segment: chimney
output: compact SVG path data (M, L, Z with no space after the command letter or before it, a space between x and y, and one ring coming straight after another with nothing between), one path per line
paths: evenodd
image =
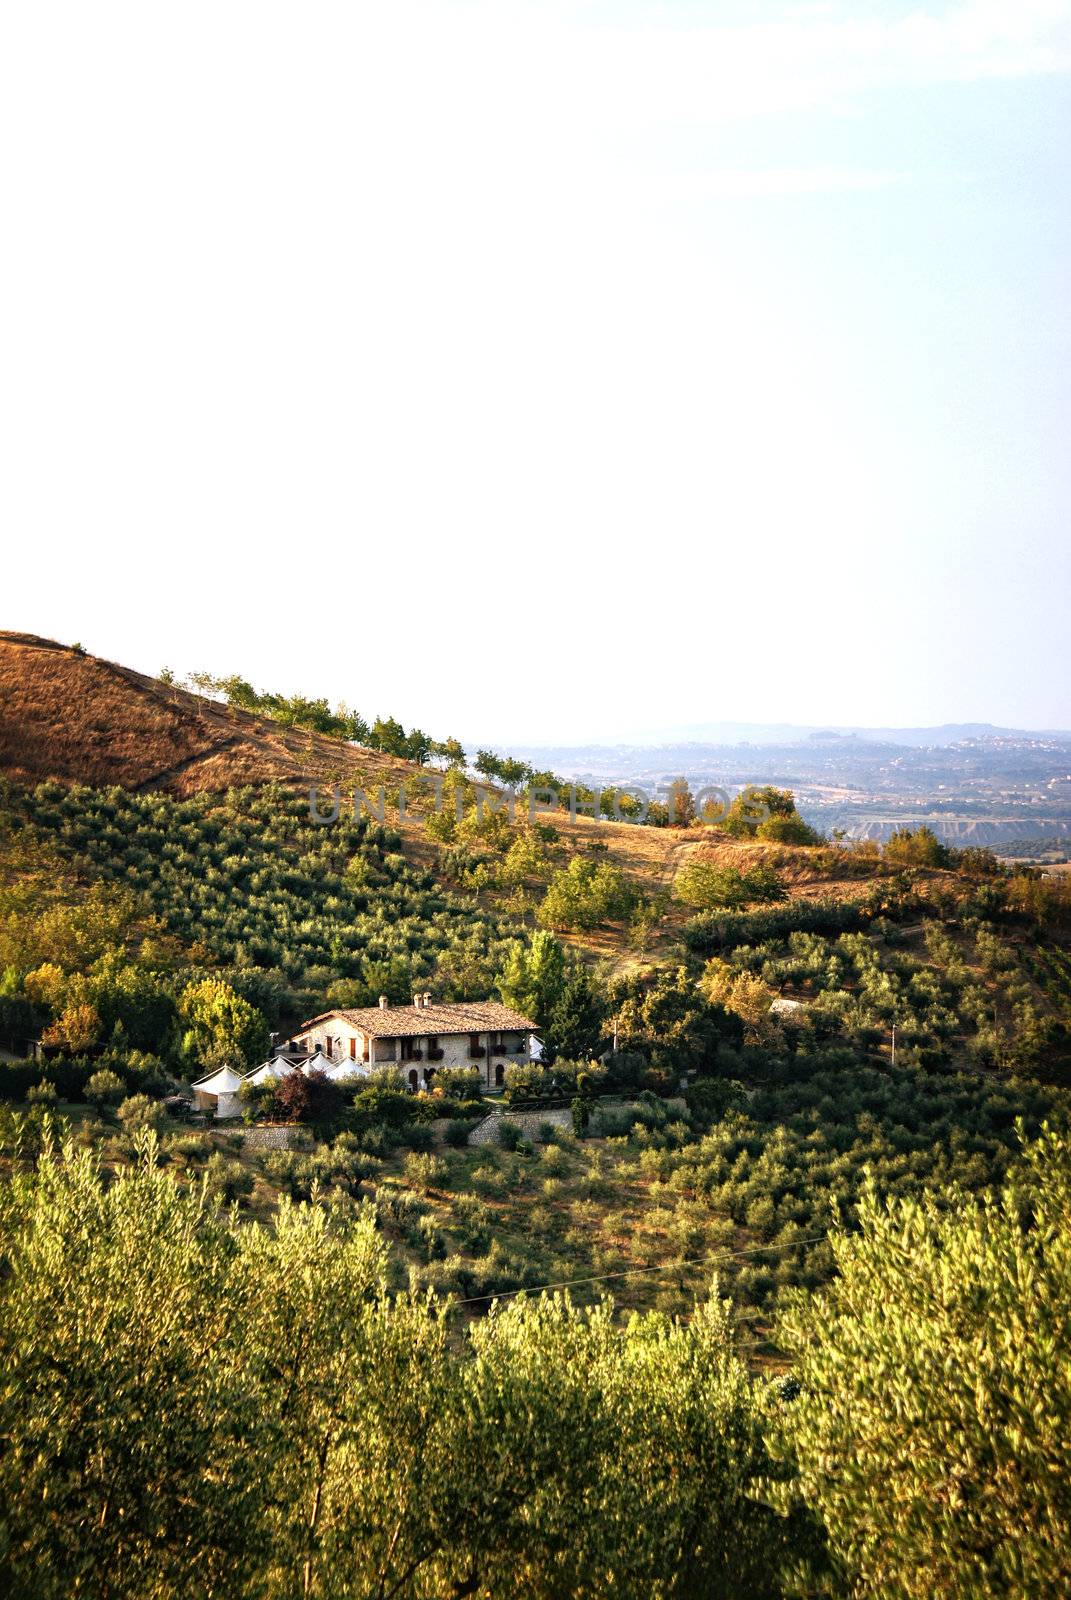
M421 995L418 993L413 993L412 998L412 1004L414 1009L421 1009Z
M388 999L386 995L380 994L378 1002L380 1009L387 1009L388 1005Z
M429 1008L431 1004L431 996L430 992L425 992L422 997L423 1008Z

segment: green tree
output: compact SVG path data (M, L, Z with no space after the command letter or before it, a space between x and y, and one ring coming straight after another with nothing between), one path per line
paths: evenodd
M901 827L894 830L883 847L883 854L886 859L900 864L937 867L949 865L950 853L928 826L921 825L916 828Z
M592 929L607 921L625 918L637 902L636 892L620 870L607 862L597 863L576 855L567 866L553 875L537 912L537 919L545 929Z
M838 1275L827 1290L783 1317L779 1337L794 1355L800 1393L783 1411L783 1440L797 1463L799 1493L821 1518L852 1593L896 1597L948 1596L952 1600L993 1600L1010 1595L1057 1595L1071 1589L1071 1325L1071 1145L1066 1134L1048 1132L1027 1151L1023 1168L996 1198L898 1199L883 1205L872 1190L860 1204L860 1232L833 1235Z
M721 827L734 837L754 837L763 823L776 818L798 819L794 795L791 790L782 790L770 785L760 786L750 785L741 790L732 800Z
M535 1021L541 1029L547 1026L553 1009L563 992L566 984L566 962L564 950L559 940L549 931L536 931L527 946L517 941L510 948L506 962L497 979L497 985L503 1003Z
M680 902L700 910L741 908L757 901L768 902L785 899L785 892L775 871L771 868L760 865L743 872L738 868L718 864L712 861L694 858L684 864L676 875L673 885L673 897Z
M432 741L430 751L431 757L449 768L464 768L467 762L466 752L462 744L455 738L451 736L443 741Z
M740 1020L719 1005L706 1002L685 968L661 968L650 978L630 978L611 985L610 1004L618 1023L619 1048L623 1051L638 1050L667 1075L667 1083L688 1069L710 1068L720 1045L740 1043L743 1032Z
M786 1539L783 1525L754 1498L770 1467L762 1440L763 1399L733 1349L729 1309L713 1297L685 1324L652 1315L617 1327L610 1303L580 1311L563 1296L516 1301L451 1336L443 1304L388 1290L386 1247L368 1207L348 1222L336 1209L284 1202L271 1228L237 1222L198 1185L181 1189L157 1164L152 1135L138 1134L139 1160L105 1183L89 1154L46 1147L36 1167L20 1168L0 1192L4 1269L0 1276L0 1570L14 1600L174 1600L225 1595L240 1600L342 1600L349 1596L604 1596L659 1600L725 1594L772 1600Z
M602 1040L607 1012L605 997L597 988L588 970L578 962L571 970L558 997L550 1008L547 1022L546 1042L553 1054L574 1060L582 1060L595 1054Z
M179 1001L179 1014L186 1029L183 1040L184 1053L190 1058L205 1064L236 1062L254 1063L266 1054L269 1043L269 1032L263 1015L234 991L228 983L214 978L207 978L186 987Z

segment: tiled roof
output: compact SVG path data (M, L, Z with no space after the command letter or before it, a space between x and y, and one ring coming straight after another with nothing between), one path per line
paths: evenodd
M421 1035L440 1036L502 1030L531 1032L537 1027L531 1020L496 1001L456 1003L432 1003L425 1007L401 1006L333 1010L303 1022L296 1032L300 1034L331 1018L340 1018L368 1037L388 1038Z

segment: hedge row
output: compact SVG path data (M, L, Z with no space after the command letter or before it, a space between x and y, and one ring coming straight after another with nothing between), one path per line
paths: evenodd
M691 919L684 929L684 939L689 949L698 955L709 955L747 944L762 944L786 938L795 931L830 936L863 930L874 918L871 908L861 903L823 899L813 901L794 901L753 911L707 913Z

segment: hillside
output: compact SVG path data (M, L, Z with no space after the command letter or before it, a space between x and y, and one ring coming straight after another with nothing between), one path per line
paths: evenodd
M424 767L208 698L75 648L26 634L0 631L0 774L22 786L47 780L103 788L115 785L138 794L161 792L182 799L239 788L277 785L303 796L312 785L339 786L347 800L357 785L370 792L382 785L394 797L400 784L419 795ZM855 897L862 877L881 877L886 873L878 859L849 860L845 853L818 862L811 852L729 841L710 829L652 828L570 815L562 809L547 819L558 838L521 884L508 892L492 880L481 883L478 903L504 910L509 902L523 918L549 878L577 855L603 863L622 874L638 895L658 908L637 937L613 918L589 930L560 930L567 940L623 969L673 947L689 914L670 899L674 879L682 864L693 857L740 861L746 866L767 858L787 868L783 877L790 897ZM450 879L442 848L429 837L420 814L399 818L394 804L389 821L410 864L433 872L444 887L463 887ZM478 853L494 855L496 846L477 840Z
M244 785L277 782L290 786L353 781L398 783L412 767L377 752L360 750L304 729L288 728L54 641L14 632L0 632L0 772L19 782L53 779L101 786L116 785L138 791L161 790L180 796Z

